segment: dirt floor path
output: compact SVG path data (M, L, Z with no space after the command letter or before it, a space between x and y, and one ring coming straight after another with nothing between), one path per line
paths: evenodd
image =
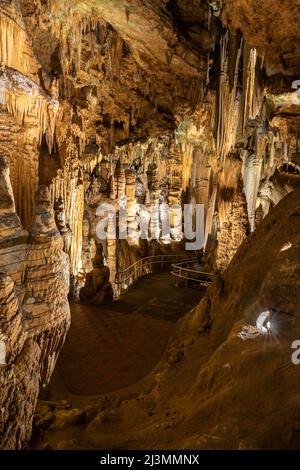
M192 288L187 290L183 287L176 287L174 278L169 272L149 275L141 279L119 300L97 307L75 303L71 305L72 323L64 348L61 352L53 378L48 391L48 398L52 400L60 400L68 394L84 396L97 395L114 391L128 386L136 382L148 374L158 362L162 355L177 320L198 304L203 294L198 288Z

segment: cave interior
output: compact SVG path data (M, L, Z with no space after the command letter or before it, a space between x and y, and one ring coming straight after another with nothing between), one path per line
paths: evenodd
M300 449L300 378L300 221L300 2L280 0L0 0L0 450L200 449L225 450Z

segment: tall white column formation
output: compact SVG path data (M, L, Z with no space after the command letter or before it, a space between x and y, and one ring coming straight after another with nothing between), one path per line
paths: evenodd
M52 183L50 187L51 199L53 205L57 199L62 198L64 202L65 215L67 224L71 232L69 252L70 258L70 268L71 274L76 276L80 272L82 265L82 261L81 257L82 253L82 237L83 227L84 205L84 197L85 195L83 182L80 177L78 170L74 171L73 175L69 176L67 168L58 171L58 176L52 180Z
M126 187L127 209L127 225L129 237L128 238L128 242L131 244L138 244L138 239L134 236L138 234L137 233L138 226L136 218L137 213L136 208L136 169L131 168L126 171Z
M151 239L160 240L160 218L159 220L160 214L159 210L160 198L160 182L157 163L155 161L149 165L147 173L148 177L148 186L150 198L150 215L151 219L150 220L150 235Z
M244 189L247 201L248 213L251 231L255 231L255 214L257 206L257 198L261 179L262 165L262 160L256 158L255 154L248 154L247 151L244 155L243 173Z

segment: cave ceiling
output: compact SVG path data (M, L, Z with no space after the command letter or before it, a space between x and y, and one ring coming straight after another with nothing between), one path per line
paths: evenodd
M199 389L206 404L206 391L216 393L228 382L231 365L223 360L224 344L232 348L227 355L234 371L243 363L231 361L253 350L252 370L265 355L265 337L261 337L261 359L257 354L256 314L279 311L295 320L299 302L299 212L300 160L300 0L0 0L0 367L5 366L0 375L0 410L0 430L6 428L0 447L22 448L31 436L32 419L40 388L48 384L70 324L69 299L99 306L129 289L132 277L123 276L127 269L154 255L178 255L183 249L182 205L203 205L205 241L197 263L214 282L206 297L180 327L194 332L167 353L166 375L156 374L151 388L154 402L172 365L184 360L189 372L193 344L205 362L208 350L220 352L220 365L214 352L200 374L199 361L195 364L195 387L185 397L195 398L193 407L199 411ZM127 205L128 240L119 239L108 224L105 235L96 229L105 218L98 209L112 207L120 223L124 199ZM259 442L257 430L272 403L264 392L257 406L253 442L242 441L239 428L234 446L244 448L264 447L271 428L265 430ZM243 384L240 417L248 410L252 395L244 395L244 390L259 390L262 375L256 376L250 389L247 363L237 379ZM87 412L85 424L92 429L91 446L101 446L115 424L102 417L94 422L104 424L98 437ZM200 447L198 427L208 413L191 415L197 426L195 440L188 440L184 429L179 448ZM288 405L280 442L295 426L296 409ZM162 410L163 427L156 427L148 443L157 445L157 429L169 440L165 426L165 398L157 403ZM152 230L142 241L137 238L144 213ZM272 370L290 370L280 351ZM235 407L220 442L222 447L237 416ZM214 438L218 415L201 430ZM123 449L128 443L127 433L109 447ZM205 356L197 346L211 329L212 341L204 342ZM282 379L273 403L278 410L282 395ZM164 236L161 221L170 218L170 233ZM225 371L218 384L213 375L221 369ZM185 420L182 404L173 402ZM147 433L153 412L145 417ZM239 390L229 390L230 403ZM167 400L174 392L174 383L166 393ZM1 364L1 348L7 356ZM82 358L90 354L80 350Z
M297 0L283 0L279 2L275 0L216 0L215 4L222 8L221 18L223 25L228 27L233 30L241 29L246 41L258 50L258 52L264 59L267 70L270 75L281 73L289 75L296 75L300 73L300 35L299 31L300 15L300 2Z
M88 109L89 119L86 128L87 138L94 133L95 127L103 143L106 135L109 142L110 129L114 127L114 142L123 144L128 138L141 139L173 130L185 116L191 114L203 95L203 84L207 71L207 63L215 32L214 24L210 21L210 9L207 1L149 1L131 0L100 1L96 0L59 2L51 1L51 10L46 2L38 0L21 0L20 4L26 27L32 41L34 52L43 70L40 74L46 88L50 78L64 75L66 86L71 104L83 108L81 115L86 112L84 102L98 98L97 109ZM80 55L79 67L74 58L70 59L73 48L73 56ZM81 51L74 51L83 37ZM68 43L71 35L73 41Z
M27 31L31 39L35 55L42 68L35 74L47 90L52 77L63 77L64 85L59 97L67 99L77 114L72 120L81 127L83 120L88 148L96 150L100 147L108 151L116 144L122 144L129 140L141 140L174 130L186 116L191 116L203 98L203 89L209 69L214 59L222 27L228 27L234 33L241 31L247 44L256 48L268 75L275 77L270 82L270 93L287 92L299 72L300 42L298 27L300 17L299 2L246 0L233 1L183 0L71 0L64 2L53 0L21 0L20 4ZM212 66L212 74L219 74Z

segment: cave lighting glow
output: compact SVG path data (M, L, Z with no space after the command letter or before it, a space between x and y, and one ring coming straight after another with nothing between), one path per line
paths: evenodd
M283 252L288 250L292 247L292 243L290 242L288 242L284 244L280 251Z
M270 312L267 310L259 314L259 316L256 321L256 325L258 330L263 333L265 334L269 332L271 329L271 323L269 318L270 316Z

